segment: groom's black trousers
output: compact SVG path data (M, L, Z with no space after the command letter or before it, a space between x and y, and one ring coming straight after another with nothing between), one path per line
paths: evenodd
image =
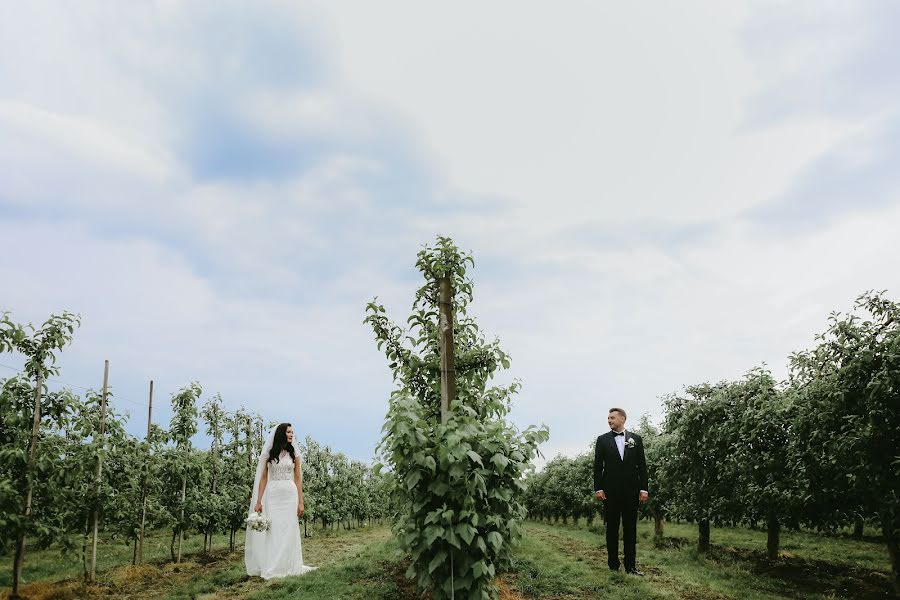
M626 571L636 569L636 535L639 501L639 495L627 494L623 496L617 495L607 498L604 502L604 509L606 521L606 539L608 555L608 564L611 569L618 569L620 565L618 555L619 527L621 522L623 528L624 554L624 563Z

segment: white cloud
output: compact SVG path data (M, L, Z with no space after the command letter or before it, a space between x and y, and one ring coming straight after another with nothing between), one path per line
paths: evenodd
M799 170L846 133L850 124L827 118L787 124L764 131L742 131L746 103L765 83L744 54L735 31L748 9L735 3L694 3L653 7L575 2L552 6L520 3L458 4L440 10L412 2L373 5L323 2L323 6L337 21L342 67L350 83L413 119L450 184L468 192L497 195L516 202L515 218L524 219L528 227L555 228L587 215L614 224L652 216L674 222L704 221L733 216L778 194ZM401 12L416 27L392 28L392 23Z
M108 172L119 173L157 183L173 174L175 167L172 157L162 148L147 147L139 141L128 139L127 132L118 131L102 123L39 109L29 105L0 102L0 128L5 131L6 142L0 151L6 160L17 162L23 166L31 166L37 163L45 163L54 158L62 158L71 164L78 163L77 168L101 169ZM31 172L32 178L38 174Z
M83 315L72 346L62 353L62 381L83 387L99 387L94 376L105 359L111 359L111 384L122 397L143 402L147 380L156 380L160 418L166 420L168 395L196 378L204 384L208 396L219 390L230 408L242 403L271 419L284 418L302 419L308 427L320 427L331 435L341 429L330 410L337 402L366 402L354 411L362 418L379 419L383 411L379 405L388 394L389 375L380 373L382 365L362 322L362 302L328 300L307 305L255 298L246 301L218 290L216 285L195 272L182 255L157 243L140 240L99 240L77 226L0 224L0 237L10 248L33 246L34 239L55 240L30 252L27 270L9 259L0 262L0 280L17 282L4 290L2 310L12 310L14 320L41 323L49 314L69 310ZM362 387L347 375L351 371L368 381ZM360 458L367 458L372 451L354 447ZM374 397L359 396L368 387ZM130 403L119 407L134 410Z
M90 385L108 357L120 395L142 400L149 377L157 379L160 397L197 378L232 407L244 402L272 419L292 418L307 432L361 459L374 448L391 385L389 373L362 321L364 304L376 294L402 324L417 284L415 253L437 233L450 235L477 260L475 313L488 336L497 335L513 357L513 369L501 378L521 377L525 385L512 414L517 423L551 425L547 455L580 453L603 428L610 403L660 416L659 396L698 381L733 378L765 360L781 376L789 352L807 346L832 309L845 308L866 288L900 290L894 266L900 199L888 183L879 202L820 218L815 196L797 182L818 175L809 165L828 154L852 176L892 150L875 135L893 116L888 85L860 111L800 110L846 57L869 39L865 16L851 9L852 32L832 38L843 9L804 30L805 14L761 19L751 5L695 3L652 7L570 2L552 6L517 4L325 3L294 12L292 5L266 6L148 4L135 7L25 8L18 25L0 21L0 236L3 303L19 319L40 320L62 308L82 312L85 323L63 358L64 380ZM217 172L200 173L189 150L220 150L216 144L235 144ZM803 193L799 211L811 226L777 228L778 205ZM755 42L771 27L780 41L775 52ZM297 162L274 175L264 167L294 153ZM255 159L263 168L244 177L229 171ZM798 105L766 120L771 100ZM784 83L796 74L808 75L803 93ZM42 27L47 39L32 45L33 29ZM825 52L814 54L816 36L824 36ZM269 45L270 32L289 46ZM766 221L750 208L770 208ZM812 75L801 65L815 57Z

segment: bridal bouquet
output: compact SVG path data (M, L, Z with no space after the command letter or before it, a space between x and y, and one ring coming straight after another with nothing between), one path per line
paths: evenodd
M272 521L261 513L253 512L244 522L252 529L256 531L263 532L269 529Z

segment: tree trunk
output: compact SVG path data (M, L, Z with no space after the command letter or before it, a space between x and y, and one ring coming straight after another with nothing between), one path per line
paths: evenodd
M33 426L29 446L29 452L25 472L25 486L26 490L25 501L24 521L17 540L13 566L13 578L11 598L19 598L18 591L24 558L26 539L26 528L31 519L32 511L32 500L33 488L29 474L33 466L36 455L37 438L39 433L41 416L41 397L43 381L40 372L36 378L35 401L33 416Z
M181 502L180 519L178 541L178 546L177 563L181 563L182 552L183 530L184 517L185 511L187 478L186 475L183 479Z
M710 523L708 519L704 519L699 522L699 533L698 550L702 552L708 552L710 545Z
M858 516L854 523L853 539L858 540L862 540L863 536L865 522L862 516Z
M87 583L89 579L89 570L87 554L88 538L88 534L87 532L89 524L89 517L85 517L85 532L83 536L82 551L83 582Z
M770 560L774 560L778 558L780 543L780 523L777 517L771 515L767 522L767 531L768 535L767 544L767 555Z
M897 532L894 528L894 522L890 519L888 515L882 515L882 531L887 545L892 567L894 589L896 595L900 596L900 539L898 539Z
M655 515L654 536L655 542L659 543L663 539L664 535L664 518L660 515Z
M176 562L175 545L176 539L178 534L176 529L173 529L171 542L170 545L170 553L172 562Z

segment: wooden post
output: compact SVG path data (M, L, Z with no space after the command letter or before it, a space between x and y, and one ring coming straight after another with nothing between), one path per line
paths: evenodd
M147 473L145 469L143 476L141 488L142 508L142 512L141 525L138 543L137 556L137 563L142 563L143 559L143 545L145 533L145 528L147 508L147 495L146 491L147 479ZM144 460L149 460L149 452L151 441L151 435L153 391L154 384L152 380L150 382L149 401L147 434L146 438L148 447L148 453Z
M217 491L217 470L220 450L218 446L219 432L219 418L218 409L214 413L215 420L213 424L213 438L212 457L212 495L216 497ZM212 528L208 526L208 551L206 544L206 535L204 543L204 552L209 553L212 549L212 540L213 532Z
M456 399L456 380L453 333L453 307L452 303L453 293L450 280L447 276L438 280L439 288L439 322L441 377L441 421L444 425L449 417L451 403Z
M254 464L253 454L252 433L252 425L250 417L247 415L245 422L245 438L247 453L248 465L252 468ZM246 502L249 505L252 501L253 494L257 491L251 488L248 491ZM253 510L254 506L250 506L249 510Z
M94 508L92 517L93 521L93 529L92 550L91 565L89 578L89 582L95 582L96 572L99 520L99 503ZM109 360L105 360L101 406L100 430L99 433L101 446L100 450L102 453L102 446L105 435L105 423L107 408ZM102 484L102 456L98 456L96 477L98 493Z
M26 538L26 528L32 514L32 505L33 487L29 475L36 457L37 440L39 433L41 414L40 408L43 382L42 374L39 370L37 377L37 382L35 396L35 403L33 415L33 427L29 447L29 452L25 475L26 481L25 509L24 513L25 523L18 537L14 559L13 580L11 599L19 598L18 592L24 557Z
M245 422L245 428L246 442L248 459L248 463L251 467L254 464L253 459L253 451L252 428L252 423L250 417L248 416ZM251 498L252 496L253 490L251 490Z

